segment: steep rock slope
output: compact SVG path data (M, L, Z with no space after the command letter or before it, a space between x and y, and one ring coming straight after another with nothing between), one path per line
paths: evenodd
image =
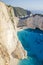
M19 19L19 21L17 25L17 26L20 30L21 27L22 29L29 28L34 28L32 29L38 28L42 30L43 30L43 15L39 14L41 15L36 14L34 15L33 15L26 19Z
M32 12L19 7L13 7L14 11L16 17L23 18L30 16L31 13Z
M27 19L27 24L28 28L38 28L42 30L43 30L43 16L41 15L35 14L37 15L34 15L31 17Z
M15 59L22 59L26 57L27 54L26 54L26 52L22 46L22 45L18 39L17 37L17 27L16 27L17 20L16 20L17 18L14 16L14 12L12 7L9 7L3 3L4 3L0 2L0 57L2 57L0 58L0 65L3 65L4 64L4 65L14 65L15 64L16 65L16 62L17 60L15 61ZM1 61L3 62L1 63ZM15 51L15 50L17 50ZM2 60L1 59L2 58ZM13 59L13 60L12 59ZM12 60L12 61L11 60ZM11 61L11 62L10 61ZM4 62L4 63L3 63Z
M14 15L19 18L25 18L30 16L31 13L32 15L31 11L29 11L20 7L13 7L11 6L12 7L14 11ZM8 7L10 7L10 6L9 4Z

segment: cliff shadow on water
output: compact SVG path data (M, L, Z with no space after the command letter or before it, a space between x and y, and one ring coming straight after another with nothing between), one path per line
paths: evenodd
M21 59L19 65L43 65L43 31L37 28L35 29L29 29L31 28L23 30L22 31L18 31L17 36L18 34L18 37L21 42L23 46L27 51L27 53L28 59L25 59L21 61Z

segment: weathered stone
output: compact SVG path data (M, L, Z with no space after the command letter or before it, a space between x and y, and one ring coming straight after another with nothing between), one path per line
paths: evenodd
M15 58L20 59L20 58L22 59L26 57L26 54L24 54L24 52L26 53L25 50L23 49L23 47L21 47L21 43L17 41L19 41L17 36L17 27L16 27L16 22L17 20L16 20L16 17L14 16L13 8L12 7L9 7L3 3L4 3L0 2L0 56L1 56L0 61L1 61L1 58L3 59L5 64L4 65L10 65L11 63L10 60L13 59L12 62L17 63L14 61ZM12 56L12 52L15 52L14 54L15 56L18 56L13 58L13 56ZM3 65L3 63L1 64L0 65ZM22 57L19 57L19 55ZM17 51L15 52L15 50ZM19 48L20 45L20 48ZM25 51L23 52L23 51ZM18 42L18 43L17 42ZM22 51L21 51L22 50ZM18 51L19 51L19 52ZM2 61L3 62L3 61ZM14 65L14 64L13 64ZM16 65L16 64L15 65Z

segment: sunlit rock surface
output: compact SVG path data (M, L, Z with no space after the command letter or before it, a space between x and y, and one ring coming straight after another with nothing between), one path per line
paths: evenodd
M17 29L16 25L17 23L17 19L14 15L13 8L12 7L8 7L8 6L1 2L0 3L0 65L15 65L13 64L17 65L18 61L18 59L24 59L25 58L27 54L26 51L25 51L17 37ZM16 60L17 60L17 61L16 62Z
M39 14L41 15L36 14L34 15L33 15L25 19L20 19L17 26L20 30L21 29L34 28L32 29L38 28L42 30L43 30L43 15Z
M36 15L33 16L27 19L27 24L28 28L38 28L42 30L43 30L43 16L41 15L36 14Z

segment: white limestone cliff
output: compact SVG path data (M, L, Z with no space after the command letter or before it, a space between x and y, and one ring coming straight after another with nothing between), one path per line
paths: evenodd
M4 65L14 65L14 63L15 63L15 65L18 64L16 62L18 62L18 61L15 61L15 59L24 59L27 55L26 51L24 50L24 48L22 47L22 45L18 39L18 37L17 37L17 27L16 28L17 20L16 17L14 16L13 8L12 7L9 7L3 3L4 3L0 2L0 56L1 56L0 61L1 62L1 58L3 59L5 64ZM3 65L3 60L2 63L0 63L0 65ZM13 62L15 62L13 63ZM15 50L16 50L16 51ZM12 59L13 59L13 60ZM11 60L12 60L12 61ZM11 62L10 62L11 61Z

